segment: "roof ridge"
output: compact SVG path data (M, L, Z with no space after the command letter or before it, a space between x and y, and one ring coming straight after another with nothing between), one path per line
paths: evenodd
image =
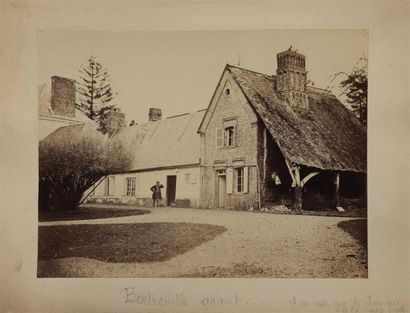
M312 86L307 86L307 88L317 89L318 90L326 92L332 94L332 92L330 90L321 88L320 87Z
M170 119L183 116L195 113L196 112L186 112L188 113L184 113L180 114L167 117L166 118L166 119Z
M259 72L252 70L246 69L241 67L235 66L228 64L227 65L228 69L231 68L235 68L246 71L255 73L256 74L262 75L270 78L273 78L273 75L270 75Z

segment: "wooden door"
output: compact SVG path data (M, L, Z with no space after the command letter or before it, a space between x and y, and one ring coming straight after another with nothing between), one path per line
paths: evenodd
M175 205L176 191L176 175L169 175L171 176L167 176L167 181L166 194L167 204L168 206Z
M225 207L226 189L226 176L218 176L218 206L219 208L223 208Z

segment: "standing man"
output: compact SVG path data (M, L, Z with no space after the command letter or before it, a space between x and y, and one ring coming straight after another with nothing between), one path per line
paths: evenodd
M160 199L162 199L161 194L161 188L165 187L157 181L155 185L150 188L151 192L152 190L153 207L157 207Z

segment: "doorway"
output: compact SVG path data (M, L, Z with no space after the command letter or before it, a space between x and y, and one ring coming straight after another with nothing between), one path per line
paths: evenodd
M167 176L167 185L166 192L167 206L175 206L176 190L176 175L171 175Z
M226 189L226 175L218 175L218 208L223 208L225 207Z

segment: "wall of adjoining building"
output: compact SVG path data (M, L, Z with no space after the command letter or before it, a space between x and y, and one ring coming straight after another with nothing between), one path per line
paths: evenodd
M198 166L194 167L180 168L146 171L134 173L125 173L108 176L105 180L101 182L90 196L86 200L87 203L108 203L129 204L139 206L152 206L152 193L150 188L158 181L165 187L161 189L162 199L159 205L167 206L167 201L166 197L167 193L167 176L176 175L176 190L175 197L176 206L181 207L198 207L200 194L200 171ZM127 195L127 189L126 184L127 178L135 178L135 195ZM111 178L111 190L107 193L106 180Z

